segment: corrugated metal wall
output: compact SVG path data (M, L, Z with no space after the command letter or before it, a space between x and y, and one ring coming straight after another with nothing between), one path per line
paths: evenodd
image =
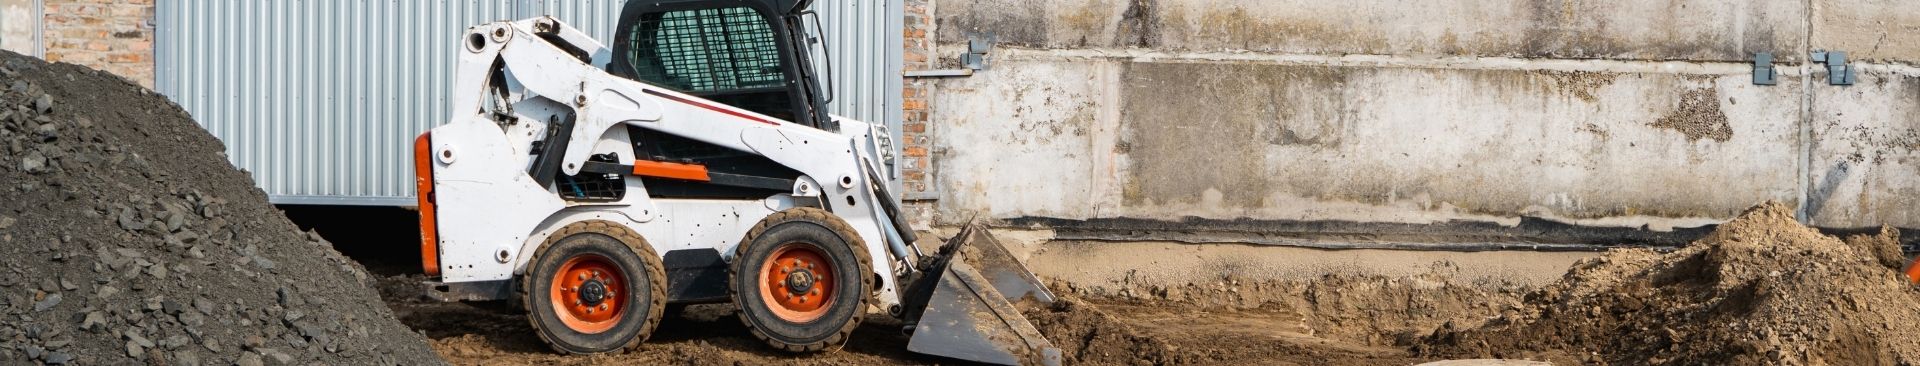
M158 90L176 101L225 144L234 165L248 170L276 204L413 205L410 140L418 133L445 121L458 36L469 26L483 22L551 14L609 43L623 1L617 0L328 0L164 0L157 2L156 79ZM899 9L887 0L846 0L816 4L832 55L835 86L840 94L832 105L835 113L862 120L898 123L900 84Z

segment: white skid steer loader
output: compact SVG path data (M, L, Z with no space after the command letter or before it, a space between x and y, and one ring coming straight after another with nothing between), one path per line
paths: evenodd
M561 353L603 353L634 348L654 330L668 304L732 303L753 335L776 348L799 353L839 350L871 307L904 320L911 351L965 360L1005 364L1058 364L1060 355L1008 300L1051 302L1053 297L1022 264L983 231L969 227L931 256L920 252L888 185L893 160L890 134L883 126L827 115L827 98L811 59L813 43L806 30L809 0L635 0L624 5L611 48L550 17L477 25L461 37L450 120L415 139L424 268L429 275L428 295L444 301L519 300L542 340Z

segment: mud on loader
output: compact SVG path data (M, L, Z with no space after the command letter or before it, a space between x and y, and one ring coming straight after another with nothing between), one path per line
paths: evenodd
M921 253L888 185L894 161L891 136L884 126L828 115L825 106L831 97L813 63L816 39L808 34L810 0L635 0L624 6L610 47L551 17L477 25L462 34L449 120L415 140L424 269L430 277L428 296L445 301L512 300L523 306L539 337L556 351L571 354L614 352L636 347L657 327L668 304L731 303L753 335L775 348L798 353L837 351L872 308L904 320L911 351L965 360L1005 364L1058 364L1060 355L1016 310L1010 300L1050 302L1054 299L1031 273L983 230L967 227L935 253Z

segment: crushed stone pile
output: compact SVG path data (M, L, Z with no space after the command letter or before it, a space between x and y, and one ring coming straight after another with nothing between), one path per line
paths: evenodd
M0 52L0 165L0 364L141 364L196 365L347 364L441 364L423 338L400 324L376 295L364 270L311 233L302 233L271 205L246 174L228 163L221 144L164 97L114 75L70 64L54 64L9 52Z
M1756 206L1690 245L1665 254L1643 249L1623 249L1576 264L1559 282L1529 295L1522 307L1480 325L1448 324L1425 339L1415 350L1429 356L1470 358L1485 357L1545 359L1563 364L1920 364L1920 339L1909 334L1920 327L1920 293L1909 287L1899 271L1901 259L1894 230L1840 240L1797 223L1790 208L1776 202Z

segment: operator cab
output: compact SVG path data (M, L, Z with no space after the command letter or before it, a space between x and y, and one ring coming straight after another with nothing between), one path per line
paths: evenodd
M811 60L812 51L804 23L814 14L805 10L812 0L634 0L626 3L616 27L608 73L798 124L828 131L838 131L838 127L825 110L830 93L823 92ZM655 197L757 199L790 191L800 173L763 156L630 125L628 129L639 160L696 164L705 167L714 179L706 182L668 179L644 179L648 192Z
M824 111L828 96L822 92L812 61L804 20L813 14L805 10L812 0L633 0L625 5L616 28L612 62L607 65L609 73L755 112L790 122L830 131L838 129Z

